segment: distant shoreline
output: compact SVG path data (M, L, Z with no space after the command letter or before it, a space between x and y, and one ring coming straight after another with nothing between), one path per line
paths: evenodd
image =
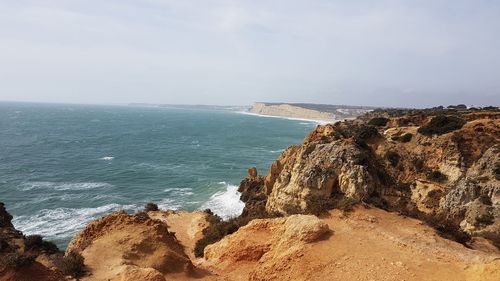
M316 104L296 103L275 103L255 102L248 112L254 114L261 116L268 116L279 117L298 120L310 120L320 123L318 124L332 123L343 120L354 118L373 110L375 108L369 107L341 105Z
M257 117L274 118L290 120L301 121L315 123L319 125L321 125L338 122L339 120L331 119L333 120L315 119L305 118L291 117L275 115L271 115L254 113L249 111L236 111L236 113L247 115L255 116Z

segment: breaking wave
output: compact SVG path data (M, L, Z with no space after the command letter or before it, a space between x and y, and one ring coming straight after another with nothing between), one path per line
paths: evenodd
M212 195L208 201L202 205L201 209L210 209L216 214L222 218L227 219L238 216L240 215L245 205L240 199L240 192L237 191L238 187L234 185L229 184L225 182L221 182L218 184L223 184L226 186L226 190L218 192Z

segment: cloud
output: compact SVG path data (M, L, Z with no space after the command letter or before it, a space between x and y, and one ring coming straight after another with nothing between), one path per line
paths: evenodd
M430 106L439 103L461 103L488 104L497 102L500 90L500 54L499 19L500 5L492 1L257 1L173 1L168 0L118 1L20 1L0 2L0 100L18 100L110 103L142 102L247 104L256 100L412 106Z

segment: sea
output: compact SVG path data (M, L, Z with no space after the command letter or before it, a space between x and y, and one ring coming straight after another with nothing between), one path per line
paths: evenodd
M239 199L238 184L246 176L248 167L256 166L260 174L265 174L271 164L288 146L302 142L304 136L318 124L314 121L267 117L231 111L182 108L58 104L47 104L0 102L0 202L4 202L8 211L12 214L15 227L27 235L39 234L64 249L72 237L90 221L117 210L124 210L130 213L141 211L146 203L153 202L163 209L184 210L190 211L208 208L225 219L239 215L244 205Z

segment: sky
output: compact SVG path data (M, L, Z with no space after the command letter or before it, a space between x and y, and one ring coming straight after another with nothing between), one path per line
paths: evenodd
M500 1L492 0L422 0L400 1L253 0L243 1L189 0L0 0L0 101L13 101L116 104L136 102L152 103L245 105L258 101L417 107L424 107L462 103L475 106L500 105Z

